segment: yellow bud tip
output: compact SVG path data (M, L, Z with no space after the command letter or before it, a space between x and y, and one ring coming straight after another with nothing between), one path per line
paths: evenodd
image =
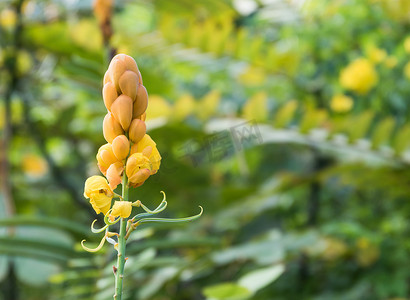
M141 202L142 201L138 200L134 202L133 201L132 206L136 207L140 207L141 206Z
M86 247L84 244L85 240L86 241L85 239L81 241L81 245L84 250L88 252L96 252L100 250L103 246L105 242L105 240L107 236L105 235L104 235L100 243L97 247L93 249L93 248Z
M159 192L163 194L163 200L161 201L165 201L166 199L166 195L164 191L161 191Z

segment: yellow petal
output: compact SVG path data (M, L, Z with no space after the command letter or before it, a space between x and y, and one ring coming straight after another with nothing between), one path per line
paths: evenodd
M152 147L152 151L150 156L148 157L152 165L151 175L152 174L154 174L159 169L161 160L162 159L160 154L156 146L156 144L147 133L145 135L138 143L133 145L131 148L131 154L138 153L142 153L144 149L150 146Z
M107 175L106 175L109 182L109 186L114 190L121 182L122 181L121 176L123 172L124 168L124 166L122 162L117 162L113 164L107 169Z
M130 215L132 211L132 203L128 201L115 201L112 209L111 216L115 217L128 218Z
M100 176L92 176L86 180L84 190L84 195L86 198L90 198L90 202L97 214L101 212L104 214L106 214L110 208L112 198L114 194L107 181L104 177Z
M109 210L111 206L112 195L111 197L110 197L106 195L107 194L100 192L96 192L98 193L92 193L90 198L90 202L93 208L96 212L98 215L101 211L105 216Z

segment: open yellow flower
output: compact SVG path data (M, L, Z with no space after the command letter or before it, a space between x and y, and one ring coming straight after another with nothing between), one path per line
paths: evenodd
M124 169L124 166L122 162L117 162L110 165L111 166L107 169L106 176L108 180L109 184L109 185L113 190L121 183L122 179L121 177Z
M90 199L90 202L93 208L98 215L101 211L105 215L109 210L111 206L111 199L113 198L114 194L107 181L104 177L100 176L92 176L86 180L84 190L84 197Z
M364 58L358 58L341 71L339 80L341 85L348 90L352 90L360 94L366 94L369 90L375 86L378 81L378 75L372 63L368 60Z
M152 149L151 153L147 156L149 160L152 165L151 171L151 175L156 173L158 170L160 166L161 160L161 156L157 148L156 149L156 144L148 134L145 134L144 136L138 143L134 144L131 148L131 154L138 153L142 153L146 148L150 146Z
M115 201L113 206L112 209L111 216L114 217L128 218L130 216L132 209L132 203L128 201Z
M141 153L134 153L128 158L126 168L126 173L129 180L129 184L133 187L137 187L143 184L148 178L152 172L152 164L148 158L148 156Z

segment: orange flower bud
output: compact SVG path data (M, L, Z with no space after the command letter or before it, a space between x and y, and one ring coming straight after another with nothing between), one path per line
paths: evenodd
M139 84L143 85L143 83L142 76L140 71L138 71L139 83Z
M135 101L137 93L138 83L138 75L135 73L131 71L127 71L123 73L119 80L119 86L121 90L122 93L128 96L134 101Z
M143 113L143 114L135 118L133 116L133 119L136 119L144 121L146 120L146 112Z
M146 89L143 85L139 85L137 92L136 100L134 104L133 111L133 118L137 118L143 114L146 110L148 105L148 94Z
M116 54L118 55L114 56L110 63L108 70L110 78L110 82L111 80L115 85L117 89L117 91L120 91L119 80L123 73L128 70L132 71L137 74L139 73L138 67L135 61L132 57L129 56L124 54Z
M109 166L117 161L117 159L114 154L112 148L111 144L107 143L99 148L96 158L98 163L98 166L101 172L105 175L107 170Z
M109 185L113 190L120 184L122 180L121 178L124 168L124 164L121 162L116 162L112 164L111 164L107 170L106 174L107 180L108 178Z
M135 120L132 120L129 130L129 136L130 140L134 143L138 143L144 136L146 132L146 125L144 121L137 119L133 119Z
M111 61L108 70L111 81L113 82L118 92L119 90L120 92L119 83L119 79L126 70L127 70L125 62L117 56L115 56Z
M133 102L131 98L125 95L120 95L114 102L111 107L111 111L115 119L120 123L122 128L126 131L127 131L130 125L132 118Z
M133 71L134 73L139 74L139 70L136 62L131 56L124 54L119 54L114 57L120 57L124 62L126 66L127 70Z
M113 1L111 0L98 0L94 1L93 6L94 13L99 23L102 24L106 22L110 19Z
M130 150L130 143L126 136L124 135L119 135L113 140L112 145L113 152L116 158L121 161L125 159L128 155Z
M148 158L141 153L135 153L128 158L126 166L126 173L129 180L129 184L134 187L142 185L146 179L151 175L152 165Z
M119 122L113 117L111 113L107 113L103 121L103 135L107 142L111 143L114 139L116 137L119 135L123 134L124 132Z
M103 85L107 84L105 83L111 82L110 74L109 70L107 70L104 75L103 81Z
M111 109L112 103L116 100L118 96L115 86L112 82L108 82L104 85L103 90L103 97L104 103L108 111L112 110Z

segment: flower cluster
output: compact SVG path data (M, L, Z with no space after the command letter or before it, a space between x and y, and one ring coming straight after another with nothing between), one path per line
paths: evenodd
M156 144L146 132L145 115L148 104L148 96L147 91L143 84L141 74L136 63L132 57L124 54L118 54L112 60L104 77L104 85L102 93L105 106L107 110L103 123L103 134L107 143L101 146L98 151L96 157L99 169L106 178L99 176L93 176L87 179L85 186L84 197L89 198L92 206L97 213L102 212L105 216L110 210L113 217L121 216L127 218L131 213L131 202L123 203L116 201L111 210L111 200L116 194L112 191L122 182L124 171L128 179L128 185L132 187L141 186L149 177L158 171L161 160L160 152L156 149Z

